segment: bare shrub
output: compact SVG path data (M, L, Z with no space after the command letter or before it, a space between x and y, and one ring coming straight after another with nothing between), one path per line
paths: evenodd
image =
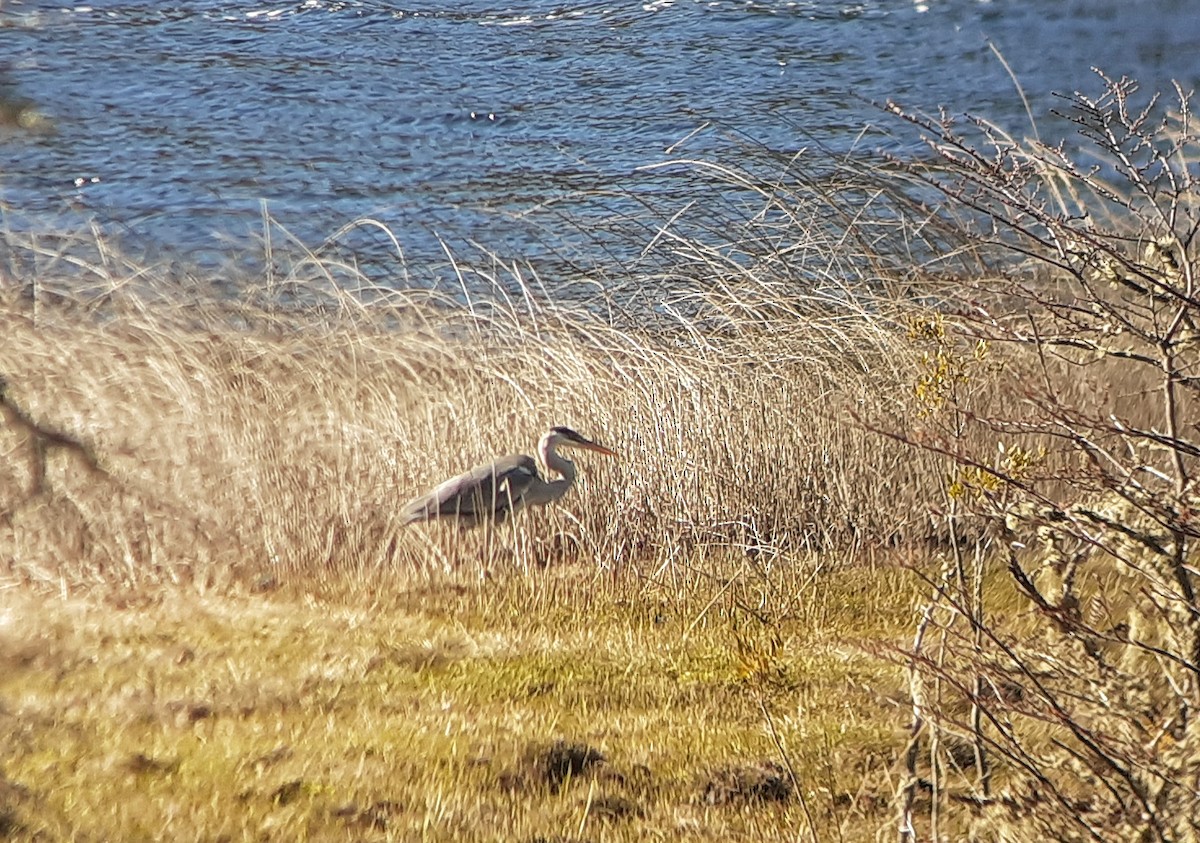
M1106 78L1101 96L1072 95L1065 106L1087 147L1082 151L1014 141L980 120L968 125L899 113L922 131L936 160L909 170L941 195L981 255L1019 255L960 286L959 306L939 330L917 338L927 372L917 383L918 414L911 429L892 428L894 435L948 459L945 514L956 530L967 513L986 519L986 534L1007 562L1005 576L989 573L987 543L949 552L909 657L914 697L913 735L899 801L901 841L917 839L922 814L934 837L971 815L975 838L1002 840L1196 840L1200 832L1200 604L1197 599L1197 397L1200 387L1197 279L1200 196L1189 98L1180 90L1171 104L1151 96L1139 105L1136 84ZM1015 401L988 406L968 389L944 389L946 383L966 384L983 361L1005 368ZM919 810L919 780L933 789L928 811ZM918 763L928 735L929 763Z

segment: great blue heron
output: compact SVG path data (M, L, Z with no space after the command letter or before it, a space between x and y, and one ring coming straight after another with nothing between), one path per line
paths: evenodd
M576 477L575 464L557 452L558 447L576 447L615 457L614 451L584 437L570 428L556 425L540 438L538 451L546 468L561 475L560 479L546 480L539 475L537 464L533 457L521 454L506 456L478 466L441 484L406 504L400 514L402 524L450 518L466 528L487 521L499 522L526 506L543 505L559 500L571 487Z

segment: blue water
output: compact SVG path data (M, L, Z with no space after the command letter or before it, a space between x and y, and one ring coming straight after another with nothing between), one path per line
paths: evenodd
M473 242L506 256L531 256L640 212L659 218L705 198L682 168L641 169L680 156L737 162L745 138L780 152L822 146L834 153L915 152L917 142L871 103L891 98L917 109L978 113L1021 135L1031 131L1019 93L998 55L1005 59L1027 94L1043 139L1067 135L1071 127L1049 115L1057 92L1101 90L1091 68L1137 77L1146 89L1164 88L1172 78L1193 89L1200 80L1200 14L1188 0L953 0L582 2L392 2L313 0L289 3L38 2L0 1L0 81L11 95L31 100L54 124L55 132L10 131L0 134L0 198L24 219L93 221L134 245L201 257L244 247L259 230L264 201L272 217L307 244L319 243L348 221L367 216L389 227L415 267L442 256L441 238L454 250Z

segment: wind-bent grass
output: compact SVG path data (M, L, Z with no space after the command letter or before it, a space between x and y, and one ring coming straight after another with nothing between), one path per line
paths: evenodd
M836 302L739 282L665 300L658 315L623 312L612 300L560 304L516 268L503 277L477 275L456 302L425 292L344 291L329 281L346 267L309 263L310 276L276 281L264 304L239 304L190 291L105 255L74 294L63 298L38 278L0 301L5 337L0 360L10 402L37 425L73 436L94 455L94 464L11 425L3 429L3 546L13 577L36 581L173 579L205 581L230 575L371 575L479 565L525 569L565 557L657 575L714 547L744 551L766 564L782 555L895 542L923 531L918 505L935 473L861 428L850 415L903 393L912 377L893 305L846 288ZM531 449L542 430L568 423L621 451L620 461L584 460L580 485L561 509L542 512L496 534L463 535L440 526L399 531L393 513L406 497L493 455ZM279 305L287 288L295 304Z

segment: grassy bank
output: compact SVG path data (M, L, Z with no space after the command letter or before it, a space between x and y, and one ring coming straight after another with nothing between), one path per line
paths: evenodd
M6 753L2 816L8 836L18 839L320 839L539 840L746 839L788 836L809 825L799 795L819 829L866 841L886 818L896 740L893 716L900 678L862 647L897 635L911 620L909 589L900 573L875 572L869 589L858 572L825 578L793 620L766 628L725 602L694 618L663 599L582 602L592 577L576 571L499 584L490 589L440 587L321 595L278 593L265 597L143 595L119 607L47 597L6 599L3 632Z

